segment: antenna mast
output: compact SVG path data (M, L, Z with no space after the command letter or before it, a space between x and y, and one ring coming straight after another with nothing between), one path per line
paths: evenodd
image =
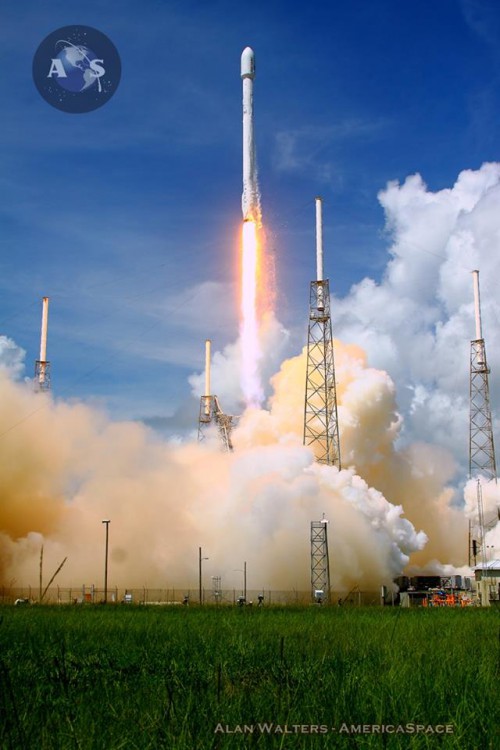
M49 391L51 386L50 377L50 363L47 359L47 346L48 324L48 317L49 297L43 297L42 302L42 317L41 330L40 357L35 363L35 370L34 383L35 391Z

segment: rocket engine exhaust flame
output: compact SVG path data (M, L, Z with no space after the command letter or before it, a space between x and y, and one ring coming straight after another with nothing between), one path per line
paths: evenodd
M257 295L259 276L259 246L257 225L254 221L248 220L243 223L242 234L241 302L241 325L240 330L241 352L241 373L242 389L247 406L258 407L263 402L263 389L260 381L258 364L261 355L259 341L259 335Z

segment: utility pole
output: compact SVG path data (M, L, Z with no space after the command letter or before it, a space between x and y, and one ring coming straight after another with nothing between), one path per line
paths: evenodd
M105 524L105 556L104 579L104 603L107 604L108 579L108 553L109 531L109 526L111 520L107 519L102 521L103 524Z
M202 605L203 603L203 597L202 574L202 562L203 560L207 560L210 558L206 557L202 557L202 549L203 548L199 547L199 604Z

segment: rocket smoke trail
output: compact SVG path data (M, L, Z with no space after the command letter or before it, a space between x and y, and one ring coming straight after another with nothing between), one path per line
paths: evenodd
M243 225L242 238L242 282L241 305L241 319L240 334L242 351L241 362L241 386L247 406L261 406L263 399L263 389L259 372L259 361L261 357L261 351L259 339L259 324L257 312L257 301L259 266L259 242L257 226L254 221L245 221Z

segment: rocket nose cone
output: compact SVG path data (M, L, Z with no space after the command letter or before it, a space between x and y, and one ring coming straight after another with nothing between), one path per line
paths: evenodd
M248 77L253 79L255 76L255 56L253 51L251 47L246 47L243 51L241 57L241 77L243 78Z

